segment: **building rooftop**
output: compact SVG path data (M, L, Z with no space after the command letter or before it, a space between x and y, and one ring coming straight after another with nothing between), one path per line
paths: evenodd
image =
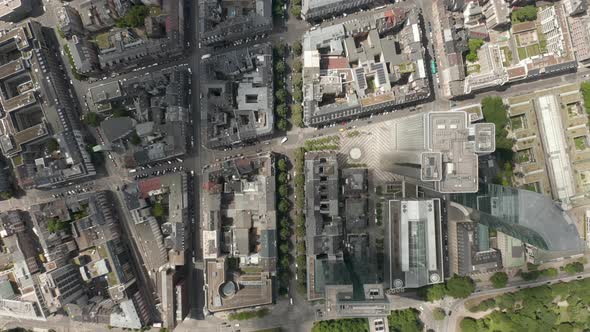
M202 207L203 235L203 255L206 261L206 276L208 308L211 312L222 311L267 304L272 300L272 282L270 275L276 271L277 251L276 236L275 185L273 161L272 155L262 155L227 161L220 167L209 168L204 174L203 194L204 200ZM227 262L236 262L237 266Z
M493 124L487 123L480 123L470 124L466 111L454 111L452 112L434 112L406 117L392 122L390 145L391 149L383 158L384 167L391 170L397 174L408 176L430 184L434 189L442 193L463 192L478 192L478 155L492 153L495 149L495 128Z
M387 7L375 11L350 15L348 20L340 24L322 26L305 34L303 40L303 74L304 118L305 124L314 126L344 118L358 117L363 114L420 102L430 96L430 86L428 82L422 44L422 32L417 12L394 7Z
M48 51L43 45L52 42L44 31L45 27L34 21L25 21L0 36L0 45L2 45L0 67L4 73L0 79L0 85L3 91L0 95L0 102L4 113L0 114L0 147L4 155L12 160L19 185L24 188L40 188L55 187L61 183L95 175L95 171L88 154L84 148L83 136L79 132L79 117L75 111L72 98L66 91L68 84L53 52ZM51 139L58 142L58 151L49 152L45 147Z
M207 145L212 148L217 148L249 141L272 134L274 129L274 117L273 113L274 101L272 83L273 74L272 59L272 50L270 44L262 44L237 49L208 58L203 63L203 70L201 89L203 97L201 102L207 111Z
M590 153L584 137L590 132L587 123L587 115L583 111L581 90L578 84L568 84L549 89L542 90L532 93L508 98L506 102L508 106L508 115L513 125L512 131L517 140L514 145L518 161L515 167L515 171L522 172L525 176L517 179L517 186L534 187L536 191L550 196L568 205L573 206L584 204L583 195L590 191L590 184L585 180L585 176L590 173L590 166L586 161ZM525 137L533 137L533 139L521 140Z
M388 247L389 288L393 289L406 288L418 288L431 284L439 283L444 281L444 275L442 241L441 208L439 199L429 200L389 200L389 218L386 228L389 240Z
M225 1L217 0L199 0L199 7L200 41L205 45L218 45L270 32L272 28L272 0L255 0L249 1L229 0Z

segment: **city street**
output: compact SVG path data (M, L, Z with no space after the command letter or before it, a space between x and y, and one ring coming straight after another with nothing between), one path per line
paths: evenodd
M189 216L194 216L195 222L190 224L191 240L186 249L195 263L188 259L188 291L191 310L189 316L175 328L179 331L217 331L222 332L251 331L259 329L280 327L285 331L309 331L323 305L309 303L304 296L296 293L295 280L291 280L289 296L278 298L269 315L260 319L237 322L233 320L229 326L224 315L208 316L205 309L204 268L201 239L201 189L203 168L240 155L247 156L270 151L291 157L295 149L302 146L309 139L341 134L351 127L358 130L371 124L431 111L446 111L453 108L479 103L487 96L505 97L524 94L567 83L580 82L590 78L590 69L582 67L576 72L535 81L505 86L501 91L484 92L469 98L453 101L442 98L433 76L434 100L415 107L396 110L323 128L294 128L287 132L250 145L224 150L210 150L205 147L207 114L201 110L200 69L201 57L206 54L215 54L226 50L199 49L198 0L185 0L189 18L185 34L191 45L184 57L157 64L151 67L91 81L72 81L71 91L78 100L81 116L87 112L85 96L89 88L116 81L122 81L174 66L183 66L191 69L191 104L192 134L194 145L182 159L131 173L118 165L105 154L104 167L96 178L85 183L71 183L66 186L49 190L28 190L24 196L0 201L0 212L15 209L29 210L30 206L54 200L56 196L67 197L68 192L84 189L90 191L110 190L118 201L115 205L138 272L138 280L155 322L161 319L156 308L157 298L157 288L147 271L154 265L143 258L150 249L148 242L141 243L142 236L138 232L125 206L120 187L132 182L134 176L145 175L150 178L156 172L175 167L183 167L182 171L191 174ZM495 296L522 288L538 286L559 281L568 281L590 277L590 272L574 276L562 274L555 278L532 282L518 281L511 282L509 287L498 289L480 288L468 298L460 300L448 299L438 303L425 303L414 298L395 296L391 298L394 309L416 308L421 311L421 318L426 328L431 328L438 332L457 332L462 317L472 314L464 307L467 301L489 296ZM0 316L0 330L13 327L36 328L42 327L62 332L109 331L106 325L75 322L64 316L53 316L46 322L16 320L10 317ZM266 42L291 44L298 39L312 26L308 23L291 17L284 24L275 27L272 35L249 43L253 44ZM41 0L42 8L36 8L34 18L46 26L55 27L57 22L56 11L62 4L56 0ZM428 59L435 56L428 30L428 22L432 21L431 4L429 0L416 0L417 5L423 8L422 14L426 29ZM440 307L450 314L442 321L433 320L433 309ZM72 78L72 72L66 55L60 52L66 72ZM330 18L330 24L345 21L346 17ZM58 37L59 49L63 49L65 41ZM291 64L294 58L287 54L287 63ZM0 28L9 28L8 24L2 23ZM287 82L287 88L291 91L291 82ZM293 304L289 304L289 297L293 297ZM96 133L91 129L90 134L96 137ZM295 235L291 240L295 246Z

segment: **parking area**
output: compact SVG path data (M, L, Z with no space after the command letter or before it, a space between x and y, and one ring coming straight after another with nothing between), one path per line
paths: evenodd
M180 158L176 158L165 161L148 164L144 166L140 166L134 169L129 170L129 175L133 177L134 180L144 179L150 177L159 176L171 173L180 172L185 169L184 160Z
M369 322L370 332L389 332L388 324L387 321L387 317L380 317L378 318L370 317L368 318Z

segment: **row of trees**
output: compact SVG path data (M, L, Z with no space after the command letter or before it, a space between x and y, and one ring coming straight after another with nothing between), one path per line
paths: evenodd
M273 0L272 8L273 16L274 17L283 17L284 15L284 9L285 1L283 0Z
M590 308L590 278L566 283L561 282L555 284L523 289L513 293L507 293L484 301L468 309L473 312L495 309L492 313L481 319L466 318L460 323L463 332L480 331L563 331L584 330L590 323L590 317L588 313ZM566 301L567 305L557 304Z
M300 17L301 19L301 8L302 0L292 0L291 3L291 15L299 19Z
M443 299L446 295L455 298L466 298L474 292L475 288L475 284L471 278L466 276L460 276L455 274L445 283L437 284L419 289L418 294L424 299L431 302Z
M306 265L305 220L304 214L305 194L304 160L305 150L304 148L298 148L295 152L294 174L296 174L294 179L295 187L295 208L296 220L295 224L296 244L297 284L297 291L302 294L306 293Z
M285 131L288 129L288 111L287 102L288 94L285 88L286 84L286 74L288 70L287 64L283 60L287 51L286 44L278 44L273 49L273 53L275 100L275 111L276 115L275 120L276 127L278 130Z
M314 322L314 324L312 328L312 332L340 332L344 331L349 332L369 332L369 327L367 319L363 318L356 318L352 319L341 319L318 321Z
M281 157L281 158L277 160L277 206L279 221L278 229L279 231L279 240L277 244L279 251L279 259L278 274L280 283L279 294L288 294L287 284L289 284L290 276L290 266L292 259L290 253L290 249L292 245L290 240L291 234L291 222L289 212L291 205L288 199L289 186L288 185L288 166L286 158Z
M293 102L291 106L291 121L294 126L303 127L303 110L301 104L303 100L303 96L302 87L303 83L302 78L302 62L298 59L294 61L292 70L293 72L292 76L293 94ZM299 41L295 41L292 46L293 51L297 57L301 56L302 52L302 46Z

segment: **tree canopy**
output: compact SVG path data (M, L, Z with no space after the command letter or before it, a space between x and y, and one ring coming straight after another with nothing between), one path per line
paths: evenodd
M312 332L340 332L344 331L351 332L368 332L369 330L368 320L364 318L356 318L354 319L341 319L318 321L314 322L312 329Z
M293 50L295 54L295 55L300 56L302 53L302 45L300 41L295 41L292 46Z
M147 16L149 16L150 10L149 6L141 5L133 5L128 11L126 15L119 19L116 24L119 28L131 27L134 28L144 26L144 21Z
M302 69L302 64L300 60L295 60L292 65L293 72L300 73Z
M555 284L523 289L513 293L507 293L484 301L475 307L469 310L473 312L497 308L498 309L480 319L461 323L462 331L476 331L480 332L497 331L581 331L587 328L590 316L589 312L590 306L590 279L584 279L565 283L561 282ZM557 304L561 301L567 301L566 307Z
M584 265L580 262L574 262L572 263L568 263L564 268L565 272L570 275L575 275L573 274L579 273L584 271Z
M59 148L59 144L56 138L51 138L47 141L46 145L47 151L50 153L57 151Z
M277 161L277 165L280 172L286 172L287 170L287 164L286 160L281 158Z
M490 280L495 288L501 288L505 287L508 281L508 275L504 272L495 272L490 278Z
M83 123L87 125L92 127L96 127L100 124L101 120L101 119L100 115L94 112L90 112L86 114L85 114L83 118Z
M459 276L455 274L444 284L437 284L427 287L423 288L419 290L419 294L428 301L436 301L441 299L446 296L450 296L456 298L466 298L475 291L475 285L472 279L466 276Z
M448 293L451 297L458 298L465 298L472 294L475 289L475 285L473 281L470 277L465 276L461 276L454 274L448 281L446 285Z
M509 122L507 114L506 108L501 97L494 97L488 96L483 98L482 103L481 102L483 115L486 121L494 123L495 127L496 149L496 154L504 161L512 161L513 157L512 146L513 148L513 140L506 138L508 133L506 129Z
M161 202L156 202L152 208L152 215L156 217L163 217L165 213L165 208Z
M422 331L422 323L419 318L419 312L414 309L406 309L404 310L400 310L392 311L388 318L388 322L390 331L395 332L418 332Z
M513 10L511 15L513 23L517 23L529 21L533 21L537 19L537 9L538 8L533 5L528 5L515 10Z
M288 109L286 105L284 104L278 104L276 108L277 115L282 118L286 117L288 112Z
M468 40L469 53L467 54L466 59L471 62L477 61L478 59L477 52L485 42L482 39L474 38Z

